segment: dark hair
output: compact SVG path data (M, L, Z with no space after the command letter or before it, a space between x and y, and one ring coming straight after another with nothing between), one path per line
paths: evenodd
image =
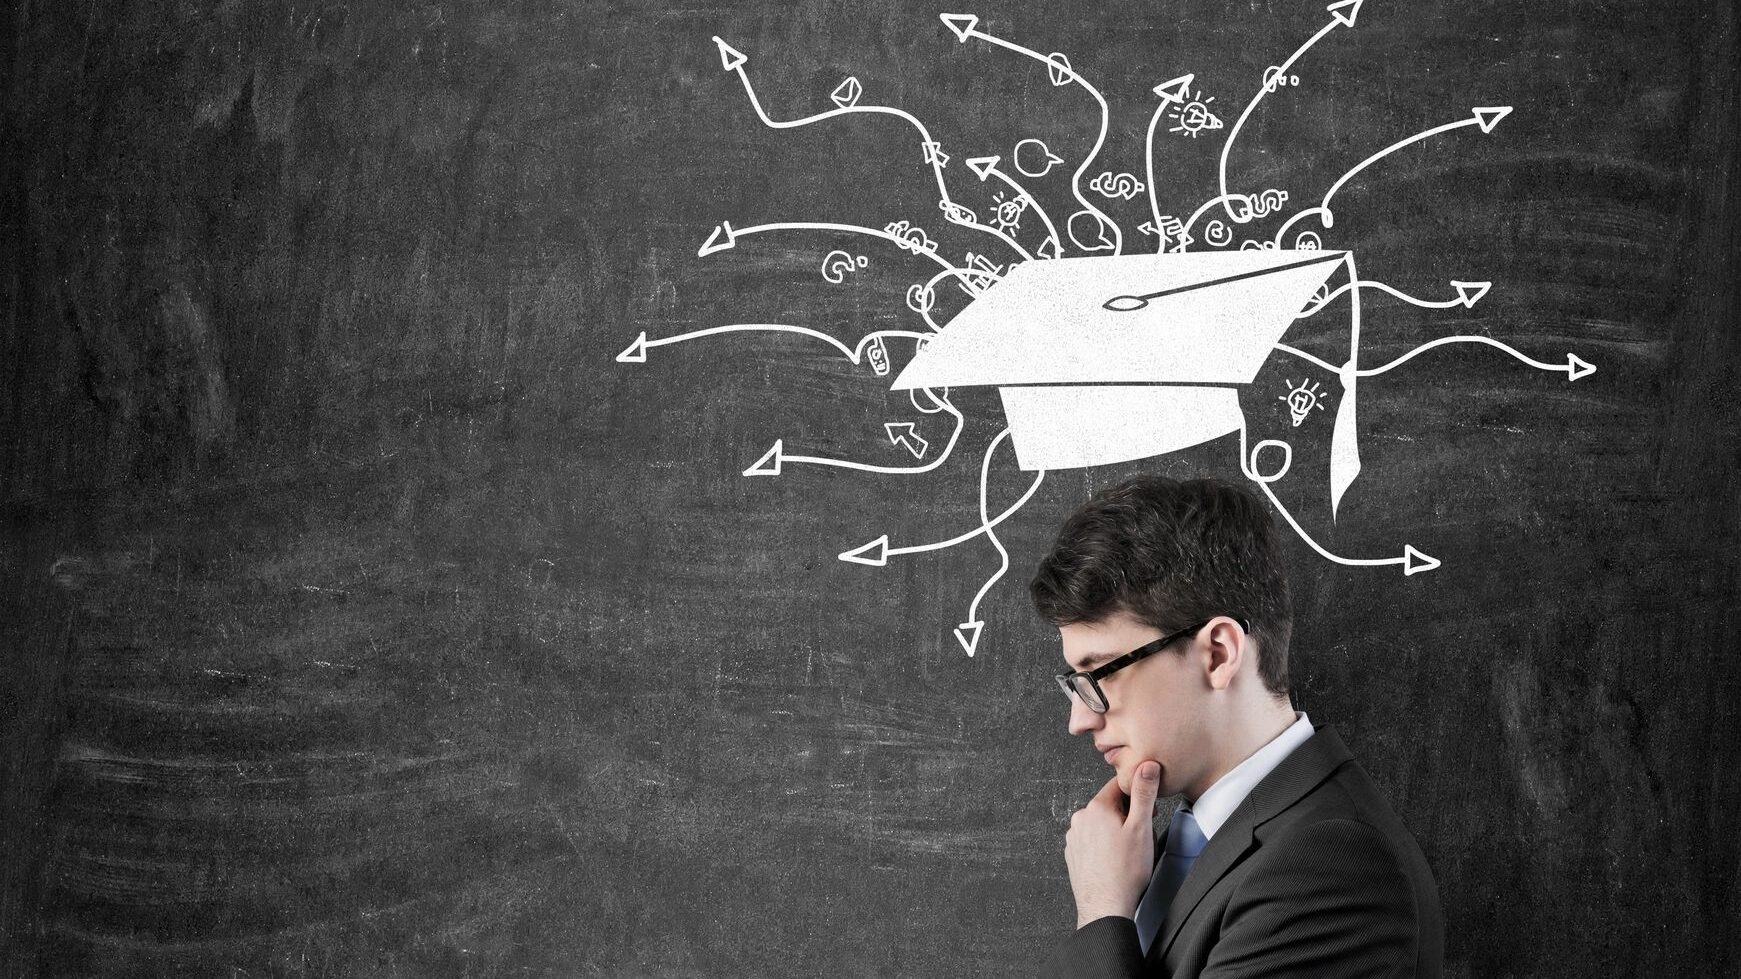
M1247 616L1257 642L1258 670L1267 691L1278 697L1288 697L1287 654L1292 624L1292 604L1274 523L1263 503L1243 488L1207 478L1181 482L1158 476L1138 476L1104 490L1068 518L1029 587L1039 615L1056 626L1098 621L1121 611L1165 633L1220 615Z

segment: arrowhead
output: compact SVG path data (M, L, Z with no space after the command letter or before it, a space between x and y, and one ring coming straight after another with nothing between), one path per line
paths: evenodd
M735 246L735 234L727 222L722 221L720 225L715 228L698 252L698 257L704 257L715 252L731 248Z
M1160 236L1160 232L1151 221L1146 221L1138 226L1138 231L1151 235Z
M1568 354L1569 381L1574 381L1595 372L1597 368L1573 354Z
M1048 237L1036 250L1036 255L1043 259L1058 259L1062 253L1057 237Z
M616 356L615 361L621 363L644 363L646 359L646 353L647 337L645 331L642 331L634 342L627 348Z
M1345 26L1353 27L1362 4L1364 0L1338 0L1340 2L1332 3L1324 9L1332 13L1337 21Z
M1157 86L1153 90L1154 94L1162 98L1163 102L1183 102L1187 100L1189 88L1194 80L1194 73L1174 78Z
M1476 107L1472 110L1474 118L1480 127L1483 133L1490 133L1499 122L1513 111L1511 106L1499 106L1497 107Z
M983 183L1000 161L1000 156L994 156L966 159L967 164Z
M781 475L782 451L783 440L777 440L771 448L750 467L743 472L744 476Z
M974 655L978 640L984 624L982 620L960 624L954 631L955 636L970 658Z
M912 437L916 434L914 424L910 422L891 422L885 424L885 430L892 443L898 444L901 438Z
M1404 561L1405 577L1440 567L1440 561L1419 551L1411 545L1405 545Z
M838 558L842 561L880 567L886 565L889 540L886 534L860 547L839 554Z
M977 24L979 18L975 15L945 13L940 15L941 19L957 37L960 42L965 43Z
M747 60L746 56L729 45L717 36L712 38L718 47L723 69L727 71L731 71L739 67Z
M1491 288L1492 282L1467 282L1454 280L1450 283L1457 291L1461 302L1468 308L1472 308Z

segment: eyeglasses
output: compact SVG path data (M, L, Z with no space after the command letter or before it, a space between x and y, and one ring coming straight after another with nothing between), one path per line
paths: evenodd
M1080 700L1094 713L1105 713L1109 708L1109 703L1098 681L1121 669L1158 652L1180 639L1190 637L1212 622L1213 618L1148 643L1090 671L1079 671L1056 675L1055 679L1064 695ZM1244 632L1251 633L1250 621L1242 616L1232 616Z

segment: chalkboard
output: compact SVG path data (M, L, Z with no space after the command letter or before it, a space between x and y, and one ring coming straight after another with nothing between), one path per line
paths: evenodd
M1058 638L1029 608L1025 583L1066 512L1124 475L1270 475L1294 580L1294 701L1340 732L1419 840L1442 890L1449 976L1720 975L1737 969L1735 728L1737 592L1736 13L1730 3L1008 3L950 10L906 3L221 4L18 4L0 62L0 508L0 975L995 976L1027 973L1075 924L1062 852L1067 819L1105 779L1099 756L1065 731ZM1346 252L1305 317L1212 410L1220 432L1161 444L1195 413L1142 401L1111 437L1113 374L1022 412L992 381L896 388L920 345L942 358L953 319L1061 260L1147 254L1181 286L1297 260ZM1020 465L1086 443L1033 441L1047 424L1107 442L1095 465ZM1006 321L1080 353L1075 314L1035 324L1021 306ZM1360 300L1359 369L1358 401L1340 436L1354 300ZM1219 285L1169 297L1206 316L1232 293ZM1050 296L1112 301L1065 278Z

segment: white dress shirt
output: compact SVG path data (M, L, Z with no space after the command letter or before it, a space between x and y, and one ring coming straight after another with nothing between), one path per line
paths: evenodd
M1313 735L1314 730L1305 712L1296 711L1294 723L1219 779L1196 800L1187 804L1207 840L1211 839L1256 785L1290 754Z

